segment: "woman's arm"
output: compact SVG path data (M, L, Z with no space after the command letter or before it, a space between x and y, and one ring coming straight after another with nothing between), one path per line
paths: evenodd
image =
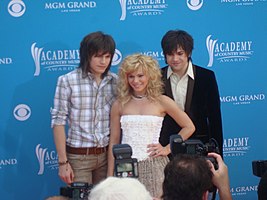
M120 112L120 104L117 99L113 104L111 110L110 127L111 133L110 131L110 136L108 152L108 167L107 176L113 176L114 174L114 159L112 149L113 145L118 144L119 144L120 140L121 133L120 120L121 115Z
M193 123L186 113L180 109L176 103L170 98L164 95L162 95L160 99L160 103L163 109L162 112L171 116L181 128L180 132L177 134L181 135L182 139L185 140L189 138L194 132L195 131L195 127ZM150 144L148 145L150 156L156 157L169 155L171 153L170 144L169 144L164 147L159 143L155 144Z
M170 98L164 95L162 97L162 104L165 110L166 114L170 115L176 122L182 128L178 134L184 139L182 140L187 140L194 132L195 131L195 127L193 123L186 113L180 109L176 103Z

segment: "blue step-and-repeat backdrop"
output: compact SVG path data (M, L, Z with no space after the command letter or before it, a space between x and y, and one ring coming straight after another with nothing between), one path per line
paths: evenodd
M0 4L0 182L0 199L11 200L45 199L50 196L58 195L60 187L65 186L58 176L57 155L50 126L50 109L53 105L53 100L57 78L61 75L75 69L79 62L79 44L83 37L88 33L100 30L113 36L116 42L117 46L111 69L116 73L123 58L129 54L137 52L153 56L159 61L161 68L165 65L160 43L162 37L169 29L182 29L187 31L194 37L195 45L192 58L194 63L214 71L216 75L219 87L223 121L224 141L223 145L225 161L228 165L231 184L231 190L234 200L257 200L257 189L259 178L252 174L252 160L267 160L267 66L266 62L267 54L267 0L87 0L36 0L32 1L20 0L2 0Z

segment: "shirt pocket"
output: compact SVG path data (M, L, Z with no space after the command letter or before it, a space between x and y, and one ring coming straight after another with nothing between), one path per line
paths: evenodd
M97 111L99 115L103 117L103 120L109 120L110 112L112 104L113 103L115 98L114 95L110 94L104 94L100 96L98 102L98 106L96 107L98 107Z

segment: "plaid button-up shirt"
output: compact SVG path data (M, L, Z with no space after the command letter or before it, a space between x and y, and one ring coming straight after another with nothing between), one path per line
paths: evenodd
M90 72L87 77L82 77L82 70L79 68L69 73L64 75L63 75L58 78L54 101L54 107L51 111L52 120L51 123L51 127L58 125L68 125L68 131L67 144L73 147L103 147L108 146L110 130L110 111L113 101L114 103L117 84L117 75L110 72L104 78L98 86Z

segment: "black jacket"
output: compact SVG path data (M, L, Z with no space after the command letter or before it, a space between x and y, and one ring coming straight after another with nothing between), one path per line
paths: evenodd
M210 138L214 138L218 142L220 153L223 156L223 142L222 123L220 105L220 100L218 88L215 75L213 71L197 66L193 65L194 77L193 81L190 77L188 81L188 86L185 105L185 111L191 119L194 124L196 129L192 136L188 139L200 139L204 144L208 142ZM177 134L181 129L177 123L167 114L164 119L159 142L164 146L170 143L169 139L171 134ZM167 79L167 72L168 66L162 68L162 76L165 87L164 89L165 95L166 95L173 99L173 96L170 83L170 79Z

